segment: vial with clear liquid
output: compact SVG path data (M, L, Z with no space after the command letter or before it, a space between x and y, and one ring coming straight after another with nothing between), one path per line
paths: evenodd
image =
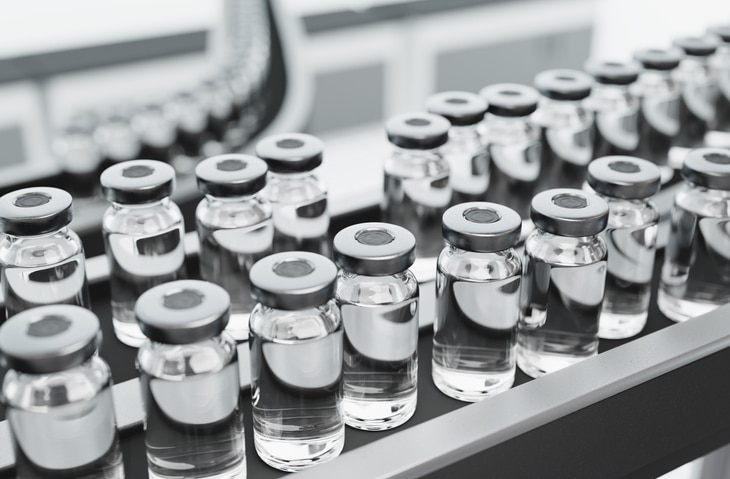
M532 120L531 115L538 109L539 93L533 88L518 84L503 83L485 87L480 91L480 95L487 101L488 107L482 127L484 139L487 145L491 161L490 185L486 199L512 208L524 218L528 217L530 200L537 191L539 179L542 171L541 156L540 128Z
M726 132L730 132L730 24L709 28L707 32L717 40L717 49L714 55L710 60L710 64L716 74L719 92L717 97L716 112L717 128L722 131Z
M199 189L205 196L196 208L196 221L200 247L199 257L201 279L221 285L231 296L230 318L226 331L237 341L247 341L249 315L256 301L252 298L249 278L249 270L255 262L271 253L273 238L273 229L270 204L261 198L261 192L266 184L267 166L263 160L249 155L227 154L209 158L199 163L195 170Z
M656 242L659 213L649 199L659 190L661 174L658 167L652 163L638 158L625 156L610 156L594 160L589 166L586 189L597 194L606 200L609 206L608 226L603 235L608 251L606 286L599 326L599 337L606 339L622 339L634 336L642 331L647 321L656 249Z
M149 104L140 108L132 115L130 123L131 127L139 137L142 144L142 148L139 154L139 157L167 162L171 162L180 149L175 146L177 139L176 123L166 114L162 105L156 104Z
M195 478L200 479L244 479L246 475L244 428L236 343L224 330L227 324L230 302L228 293L218 285L198 280L178 280L156 286L141 295L136 303L135 312L142 331L148 339L140 346L137 356L137 365L146 415L145 440L149 475L151 479Z
M78 235L68 227L72 219L72 196L61 189L46 187L32 187L14 191L0 197L0 232L4 233L0 243L0 258L3 295L5 299L5 317L9 318L22 311L38 306L50 304L69 304L89 307L89 297L85 266L84 248Z
M124 467L117 433L113 403L111 370L105 361L98 356L97 350L101 343L101 332L98 318L90 310L74 305L50 305L31 309L15 315L0 327L0 354L8 369L3 381L2 400L13 441L17 477L25 479L124 479Z
M669 318L675 321L683 321L710 312L719 306L730 302L730 149L702 148L693 150L687 156L681 171L687 187L676 194L672 211L670 237L666 249L657 301L659 309Z
M306 134L288 133L270 136L258 142L256 146L256 155L267 163L269 170L266 196L272 207L272 215L274 227L274 252L280 252L296 250L308 251L331 257L331 248L328 232L330 221L326 186L318 177L316 170L322 163L324 145L318 138Z
M537 377L563 368L597 354L599 321L604 294L606 277L607 246L600 235L606 228L609 211L608 204L601 197L576 189L550 189L536 195L531 206L531 218L537 229L526 239L520 297L520 314L517 330L517 363L521 370L532 377Z
M106 116L94 130L93 136L96 143L98 144L102 154L102 168L104 168L122 162L138 158L143 146L140 138L137 132L133 129L130 116L122 111L115 111Z
M251 314L249 348L250 352L252 409L255 447L260 458L270 466L285 471L298 471L334 459L343 450L345 435L342 401L343 393L343 331L339 309L334 298L337 269L333 262L325 257L311 252L293 251L271 255L259 261L251 268L250 275L253 292L258 302Z
M447 143L449 137L450 123L444 117L428 113L407 113L390 118L386 123L385 128L388 139L392 146L391 154L384 161L384 197L381 205L382 217L385 222L402 226L414 234L417 239L416 254L417 258L436 258L443 245L442 240L439 234L441 216L452 200L449 163L441 154L440 148Z
M111 205L103 215L102 228L106 252L110 267L110 279L112 318L115 333L118 339L129 346L138 347L145 339L134 316L134 306L138 297L153 286L181 278L185 275L184 228L182 214L176 204L169 199L175 185L175 172L170 165L155 160L133 160L117 164L106 169L101 176L102 192Z
M585 178L587 165L593 158L593 115L584 109L582 101L590 95L593 81L590 76L580 71L563 69L541 71L534 79L534 85L541 95L540 102L537 110L532 116L533 121L541 127L542 171L540 175L540 190L558 187L580 187Z
M416 239L407 229L395 225L384 223L361 223L343 229L334 237L334 258L340 269L337 277L336 296L344 329L344 385L343 400L345 423L354 428L373 431L391 429L403 424L413 416L417 401L417 377L418 363L417 350L419 325L418 318L419 289L417 280L409 268L415 260Z
M510 388L514 381L516 362L516 326L519 316L519 299L521 262L514 248L520 236L522 219L514 210L494 203L470 202L451 207L443 216L443 235L447 245L440 254L437 265L436 296L437 312L434 326L432 372L433 383L445 394L461 401L475 402Z
M470 92L456 91L448 91L433 95L427 99L426 105L428 112L434 114L442 116L448 120L451 125L449 131L447 143L441 147L440 151L442 156L447 160L450 168L450 181L452 189L452 197L451 204L483 200L489 185L489 158L486 146L482 141L478 127L483 120L487 105L483 98L476 94Z

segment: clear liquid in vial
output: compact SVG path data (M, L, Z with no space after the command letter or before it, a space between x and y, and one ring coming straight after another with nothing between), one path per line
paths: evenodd
M638 128L639 108L638 101L635 101L616 112L610 109L595 112L593 156L595 158L612 155L630 155L635 153L639 145L639 132Z
M655 98L649 96L642 98L638 119L639 137L638 156L653 162L659 166L662 174L662 182L665 183L673 177L674 171L668 164L669 151L679 131L680 99L679 94L675 95L666 95Z
M542 156L542 166L543 170L540 175L540 190L561 187L579 188L585 179L588 163L592 160L593 134L592 129L589 123L578 128L572 127L565 127L559 128L547 127L541 128Z
M272 202L272 214L275 231L273 242L274 252L299 251L307 251L331 257L332 253L328 233L330 221L328 210L327 196L323 194L302 203Z
M715 109L716 105L717 85L712 83L697 85L685 84L682 91L679 112L680 130L674 144L678 146L691 148L703 146L705 134L709 126L714 122L716 115Z
M492 160L491 166L490 185L486 199L512 208L523 218L528 218L532 198L539 190L539 178L542 170L541 151L541 145L536 136L535 141L522 142L515 144L489 144L489 154Z

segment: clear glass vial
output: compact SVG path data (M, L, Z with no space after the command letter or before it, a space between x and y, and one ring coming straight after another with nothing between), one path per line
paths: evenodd
M84 248L78 235L68 227L72 219L72 196L61 189L46 187L32 187L14 191L0 197L0 232L4 233L0 243L0 258L3 295L5 299L5 312L7 318L32 307L49 304L70 304L88 307L89 299L85 266Z
M418 360L417 353L419 324L418 317L419 290L417 280L409 268L415 260L416 239L408 230L395 225L384 223L362 223L342 229L334 238L334 257L340 269L337 277L336 296L345 333L344 350L344 411L346 424L362 430L382 430L395 428L412 417L416 409Z
M600 234L607 226L609 210L607 203L598 196L575 189L552 189L536 194L531 206L531 218L537 229L526 239L521 286L521 308L517 334L517 363L521 370L534 378L565 367L597 354L599 321L605 287L606 275L607 247Z
M603 235L608 249L608 257L605 295L599 325L599 337L607 339L622 339L632 337L642 331L647 321L656 249L656 242L659 214L650 199L659 189L661 176L658 167L652 163L638 158L625 156L610 156L594 160L588 167L587 187L607 201L609 206L608 226Z
M586 64L585 69L593 78L595 83L590 96L584 102L585 108L594 114L594 135L593 158L612 155L630 155L636 152L639 145L638 119L639 115L639 100L632 92L631 85L637 81L639 74L639 65L633 62L625 63L619 62L591 61Z
M102 340L99 321L94 313L82 307L71 305L50 305L27 310L13 317L0 327L0 353L8 370L4 378L2 389L2 399L14 444L17 477L26 479L57 478L96 479L124 479L123 463L116 428L112 392L112 379L110 367L96 354Z
M270 255L251 267L250 276L254 295L259 302L251 313L249 346L251 365L251 390L255 448L260 458L274 468L286 471L298 471L335 458L343 450L345 435L342 405L343 383L343 328L334 295L337 268L331 260L315 253L295 251Z
M226 331L238 341L247 340L249 315L256 301L252 298L249 278L249 270L255 262L271 253L273 238L273 228L271 207L260 195L266 184L267 166L263 160L249 155L235 154L213 156L199 163L195 170L198 188L206 196L198 205L196 211L196 223L200 246L199 260L201 279L221 285L231 296L230 318Z
M533 122L531 116L538 109L539 93L533 88L519 84L503 83L483 88L479 93L487 102L488 106L483 125L484 140L487 144L491 162L490 186L487 196L488 200L508 206L516 211L524 218L528 216L530 200L536 192L542 167L541 158L540 128Z
M134 305L138 297L153 286L184 277L185 265L183 217L177 205L169 199L175 185L175 172L170 165L152 160L132 160L109 167L101 175L102 192L111 205L104 214L102 224L106 252L110 266L110 277L112 317L115 334L119 340L128 345L138 347L145 339L134 316Z
M675 196L672 212L670 238L666 249L657 301L659 309L669 318L675 321L683 321L710 312L719 306L730 302L730 149L703 148L691 151L687 156L681 171L687 187Z
M540 189L560 187L580 187L585 177L587 164L593 159L593 117L583 106L583 102L590 94L592 86L592 78L585 73L576 70L562 69L541 71L534 79L534 85L541 95L540 102L537 110L532 116L533 121L541 127L542 171L540 177Z
M272 206L274 229L274 251L278 252L300 250L331 256L331 247L328 235L329 221L327 187L317 176L316 169L322 164L324 144L317 138L311 135L296 133L288 133L270 136L258 142L255 155L267 162L269 170L267 196Z
M385 222L402 226L413 233L417 237L416 255L420 258L436 258L443 245L438 233L441 215L448 206L452 198L449 162L441 155L440 148L448 142L450 124L443 116L426 113L407 113L390 118L386 123L385 128L389 142L392 144L392 152L384 161L384 197L381 205L382 217Z
M137 363L146 415L145 438L149 476L154 479L242 479L246 477L244 429L236 343L224 330L228 320L230 301L228 293L222 288L211 283L195 280L179 280L155 286L139 297L135 310L141 329L148 339L139 347Z
M717 79L719 92L717 99L716 110L717 128L722 131L730 132L730 24L709 28L707 32L717 40L717 49L714 55L710 60L710 64L714 71Z
M447 91L433 95L427 99L426 105L428 112L434 114L442 116L448 120L451 125L448 136L448 142L440 148L441 155L449 162L450 172L450 181L452 189L452 204L483 200L489 185L489 158L486 146L482 141L478 127L483 120L487 105L484 99L475 93L460 91Z
M102 153L102 167L107 167L117 163L138 158L142 148L141 140L132 127L130 119L124 112L112 112L96 127L93 134L94 138Z
M514 381L516 362L515 346L516 342L515 331L519 315L519 298L521 262L514 248L520 236L522 220L514 210L494 203L470 202L451 207L443 216L443 235L447 245L440 254L437 265L436 299L437 311L434 327L432 370L433 383L445 394L461 401L475 402L510 388Z

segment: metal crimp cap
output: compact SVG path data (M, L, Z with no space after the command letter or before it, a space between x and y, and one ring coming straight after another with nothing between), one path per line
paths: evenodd
M675 69L679 66L682 56L682 52L675 48L671 49L646 49L635 52L634 56L634 60L638 62L644 69L649 70L667 71Z
M586 63L585 69L594 79L598 84L615 85L628 85L634 83L638 78L640 67L637 63L631 62L595 61L590 61Z
M388 139L395 146L406 149L427 150L436 148L445 144L448 140L448 133L451 125L448 120L441 116L428 113L408 113L392 117L386 122L385 128Z
M607 225L609 210L607 202L598 196L576 189L564 188L544 190L532 199L530 212L532 220L537 228L552 234L571 237L590 236L595 235L603 231Z
M482 98L484 98L488 105L487 112L498 116L511 117L520 117L527 116L533 113L537 108L539 100L539 95L538 91L531 87L514 83L501 83L482 88L479 93Z
M550 99L562 101L578 101L587 98L590 94L593 82L591 77L585 73L580 71L567 69L554 69L544 71L538 74L534 80L534 86L542 95Z
M251 155L235 154L224 154L205 159L196 166L195 171L198 188L203 194L219 197L239 197L252 195L260 191L265 187L268 168L264 161Z
M587 183L599 194L609 197L625 199L643 199L652 196L659 190L661 174L659 169L655 164L645 160L630 156L616 156L601 157L588 164Z
M710 39L699 37L682 37L674 40L673 45L683 51L687 56L702 57L706 57L714 54L717 48L717 44Z
M103 194L108 201L123 204L141 204L159 201L171 195L175 186L175 172L172 166L156 160L138 159L123 162L113 165L102 172L100 179Z
M730 149L716 148L699 148L690 151L687 155L682 166L681 173L684 179L689 182L699 186L711 189L730 191Z
M392 224L375 222L352 225L338 232L334 239L334 256L336 264L343 270L351 273L374 276L395 274L405 271L414 263L416 242L415 236L405 228Z
M427 99L426 106L429 113L439 115L445 118L454 126L467 126L474 125L482 121L487 109L487 102L480 96L471 92L457 91L447 91L432 95Z
M299 133L286 133L269 136L258 142L256 146L256 155L267 163L269 170L275 173L297 173L311 171L322 164L324 145L321 140L311 135Z
M443 237L447 243L464 250L476 252L492 252L505 250L511 248L519 241L522 225L522 220L518 213L508 207L494 203L484 202L467 202L450 207L443 215L442 222L442 229Z
M0 197L0 231L7 234L17 236L34 236L54 232L70 224L73 216L72 205L72 196L67 192L58 188L46 187L30 187L11 192Z

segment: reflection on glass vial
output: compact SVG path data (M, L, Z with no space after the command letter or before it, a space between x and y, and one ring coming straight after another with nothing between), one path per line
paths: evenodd
M76 198L95 196L98 184L98 169L102 160L101 151L93 136L93 131L98 119L92 114L87 112L75 116L58 136L52 142L52 153L62 169L64 187Z
M344 411L346 424L362 430L382 430L394 428L406 422L414 414L417 402L418 282L409 268L415 260L416 239L409 231L401 227L385 223L361 223L341 230L334 238L334 250L335 260L340 269L337 277L336 296L345 333L344 350Z
M519 315L519 295L521 262L513 247L519 239L521 228L521 218L515 211L495 203L471 202L451 207L443 216L443 234L447 244L438 259L436 292L437 298L437 313L434 328L432 371L433 383L447 395L463 401L474 402L511 388L515 374L515 328Z
M199 479L242 479L246 477L244 429L235 341L224 331L228 318L230 301L225 289L207 282L194 280L180 280L156 286L139 297L135 310L143 332L149 338L139 348L137 361L146 415L145 436L149 474L152 479L194 478Z
M70 304L88 307L88 292L83 245L77 234L68 228L72 218L72 198L70 194L57 188L33 187L14 191L0 197L0 230L4 234L0 242L0 262L2 266L2 288L5 301L5 312L7 318L32 307L48 304Z
M147 158L167 162L171 162L175 153L173 147L177 141L176 123L166 115L162 105L150 104L141 108L132 115L130 124L132 128L139 137L142 143L142 149L139 156L143 158Z
M660 172L657 166L645 160L624 156L610 156L597 159L589 165L586 189L591 190L605 199L609 206L608 226L603 235L608 251L606 287L599 327L599 337L607 339L621 339L634 336L642 331L647 321L656 248L657 227L659 215L649 198L657 192L660 184Z
M14 444L17 477L27 479L124 479L122 456L116 429L112 395L112 381L110 368L96 353L102 341L98 318L87 309L70 305L48 305L19 313L0 327L0 352L9 369L4 378L2 389L2 399Z
M478 130L478 126L483 120L487 105L483 98L471 92L453 91L447 91L430 96L426 104L428 112L434 114L442 116L448 120L451 125L448 142L440 148L441 155L448 161L450 169L450 181L452 189L452 204L483 200L489 185L489 155Z
M108 168L101 175L102 192L111 205L104 214L102 224L106 252L110 266L110 277L112 316L115 334L119 340L128 345L138 347L145 339L139 328L134 313L134 306L139 295L156 285L184 277L184 230L182 214L176 204L169 200L169 196L174 189L175 175L173 168L165 163L151 160L134 160L121 163Z
M558 187L580 187L585 177L587 164L593 159L593 117L582 105L582 101L590 95L592 84L591 76L579 71L563 69L543 71L535 77L534 84L542 96L537 110L532 117L533 121L541 127L542 172L540 176L540 190Z
M586 71L594 78L595 84L589 97L584 102L585 108L594 114L594 141L593 158L612 155L629 155L635 153L639 145L638 119L639 115L639 101L630 90L631 85L638 79L639 71L639 64L612 62L589 62L586 66Z
M503 83L485 87L480 91L480 95L487 101L488 107L483 126L484 141L486 142L491 160L490 188L487 194L488 200L505 205L515 210L524 218L528 216L530 200L537 191L539 178L541 173L541 155L540 128L532 121L531 116L537 109L539 98L538 92L533 88L518 84Z
M269 170L267 190L267 197L272 207L274 230L274 251L278 252L300 250L331 256L331 245L327 234L330 222L326 186L317 176L315 170L321 165L323 156L323 144L319 139L307 134L290 133L270 136L260 141L256 146L256 155L267 163Z
M674 142L676 146L693 148L702 146L704 142L704 136L708 129L714 126L716 118L716 104L718 92L718 85L716 76L709 62L710 57L714 54L717 48L715 42L710 40L696 37L688 37L675 40L673 44L685 54L679 66L673 73L681 88L680 117L680 131Z
M109 166L121 162L133 159L138 158L142 148L141 140L132 127L129 116L122 112L112 112L97 126L93 133L94 139L99 146L102 153L102 166Z
M730 24L714 27L709 29L708 33L716 38L718 42L717 51L710 61L717 78L719 93L717 97L716 111L717 127L720 131L730 132Z
M443 246L439 233L441 215L450 203L452 196L449 162L441 155L439 148L447 143L450 125L448 121L441 116L425 113L409 113L393 117L388 120L385 127L388 138L393 147L391 154L384 161L384 197L381 205L383 221L403 226L417 237L416 257L436 257Z
M606 228L609 210L606 202L598 196L573 189L551 189L535 195L531 208L531 218L537 228L526 240L521 287L521 310L518 325L517 365L528 375L536 377L555 371L597 354L599 318L605 290L607 246L599 234Z
M332 459L339 455L344 445L344 423L342 407L343 381L343 332L339 310L333 297L337 270L331 261L320 255L308 252L293 251L271 255L259 261L251 268L250 275L254 295L259 302L251 313L249 343L251 367L251 389L255 447L260 458L271 467L286 471L298 471Z
M730 301L730 150L724 149L705 148L694 150L688 154L681 172L687 184L687 188L677 194L672 211L670 238L666 250L657 302L659 308L666 316L675 321L683 321L706 313Z
M221 285L231 296L230 318L226 331L238 341L247 340L249 315L255 303L251 295L249 272L254 263L271 252L273 237L273 228L270 205L259 196L266 184L267 166L261 159L249 155L229 154L209 158L200 163L195 169L199 189L206 196L196 208L196 222L200 245L200 278Z

